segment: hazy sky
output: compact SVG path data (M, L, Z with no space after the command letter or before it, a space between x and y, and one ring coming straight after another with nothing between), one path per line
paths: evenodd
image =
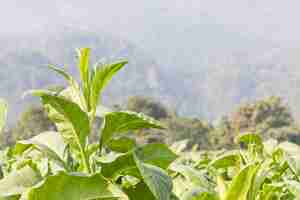
M175 27L177 21L190 27L199 23L213 23L226 25L228 29L246 34L251 34L280 41L299 41L300 27L297 22L300 17L300 1L296 0L288 0L284 1L276 0L228 0L224 1L216 0L131 0L124 1L116 0L89 0L85 1L79 0L3 0L1 3L0 21L1 27L1 33L22 32L20 33L38 31L42 29L54 29L57 24L82 26L95 27L127 37L143 40L151 34L155 33L165 23L174 23Z

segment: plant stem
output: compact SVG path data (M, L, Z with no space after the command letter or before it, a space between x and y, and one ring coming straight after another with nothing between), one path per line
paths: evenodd
M90 174L91 172L91 168L89 162L88 156L86 154L84 149L82 148L80 148L80 152L84 168L84 171Z

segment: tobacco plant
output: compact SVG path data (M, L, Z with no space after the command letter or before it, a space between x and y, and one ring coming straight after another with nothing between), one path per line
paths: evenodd
M171 151L166 145L157 143L144 145L138 145L131 135L145 128L164 128L158 121L139 113L124 111L114 111L102 105L101 99L103 91L114 75L126 65L126 60L113 63L99 63L90 68L90 49L78 49L78 69L80 73L80 83L62 68L51 66L49 68L65 79L68 86L62 89L40 90L33 90L26 93L39 97L50 119L55 123L57 131L44 132L28 140L17 141L16 146L0 151L0 200L141 200L300 200L300 147L289 142L279 143L275 140L270 140L263 142L259 134L249 133L241 134L235 139L240 149L202 152L197 151L185 152L183 150L188 141L181 141L171 146ZM101 127L98 131L99 141L92 143L89 139L95 126L96 117L102 119ZM0 99L0 133L3 129L7 111L7 104ZM175 154L181 154L180 158Z
M228 151L202 152L202 159L195 161L186 161L187 157L179 162L173 163L170 167L175 174L174 182L175 192L183 200L295 200L300 199L300 162L299 155L300 150L299 146L286 142L279 145L276 140L272 139L264 143L258 134L246 133L237 137L237 143L241 145L241 149Z
M158 144L138 145L132 137L127 137L128 134L133 134L139 130L151 128L163 129L162 125L157 121L140 113L125 111L112 111L104 107L101 100L103 91L114 75L126 65L128 61L120 61L112 63L97 63L91 67L90 60L90 49L82 48L77 51L78 57L78 68L80 75L80 83L75 78L62 68L50 65L49 68L65 79L68 86L60 90L32 90L26 93L39 97L49 117L56 124L57 132L53 131L44 132L28 140L17 141L15 147L1 152L1 159L3 160L2 169L4 176L0 181L0 200L18 199L23 200L75 200L126 199L135 200L139 199L152 200L168 200L176 197L172 193L172 180L167 173L167 168L177 157L165 144ZM89 138L95 123L95 118L102 118L102 123L99 132L99 141L95 143L90 142ZM4 113L0 105L0 130L2 126Z

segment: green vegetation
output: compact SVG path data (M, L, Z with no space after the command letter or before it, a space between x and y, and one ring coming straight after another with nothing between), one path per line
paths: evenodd
M246 133L240 135L236 138L236 142L243 145L245 148L229 151L199 152L182 152L181 158L170 166L170 170L175 173L173 180L175 193L184 200L248 200L299 199L299 188L300 184L299 175L299 146L286 142L278 144L274 139L263 142L261 138L258 134ZM173 148L178 149L183 143L173 144Z
M45 90L41 89L29 91L25 94L40 97L44 109L34 106L24 113L14 129L10 132L12 138L9 142L4 136L2 142L11 145L0 151L0 200L114 200L226 200L298 200L300 193L300 161L298 141L299 129L288 109L279 98L273 97L242 106L234 113L221 119L218 123L213 125L201 120L182 118L159 102L143 97L131 97L126 106L127 110L123 110L121 106L116 106L112 109L105 107L102 102L103 92L115 74L126 65L128 61L121 61L110 63L96 63L92 68L90 62L90 48L78 49L78 69L80 76L80 83L64 69L52 66L48 67L66 80L67 87ZM7 113L7 104L1 99L0 104L0 133L5 132L4 126Z
M135 131L146 128L155 128L160 129L164 128L159 122L142 114L126 111L119 111L113 112L101 106L101 94L116 72L123 68L128 63L124 61L107 64L96 64L92 69L89 62L90 49L79 49L78 54L78 67L81 80L80 84L63 69L52 66L49 67L68 81L68 88L58 91L48 90L33 90L26 93L40 97L50 120L55 124L57 131L49 131L43 132L29 139L17 141L15 147L2 152L1 171L4 177L0 181L0 199L47 199L51 200L68 199L120 199L140 192L129 182L135 177L142 186L138 189L148 193L149 197L161 200L170 199L172 192L172 181L165 171L171 162L175 160L177 156L163 144L151 144L139 147L133 139L121 135L130 131ZM88 142L88 138L91 133L97 115L103 119L98 142L92 143ZM4 105L0 116L5 116L6 110Z

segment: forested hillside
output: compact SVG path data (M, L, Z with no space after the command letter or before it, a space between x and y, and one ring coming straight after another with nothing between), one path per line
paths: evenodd
M0 74L0 96L8 100L12 109L10 110L9 123L13 122L26 103L30 105L31 99L21 99L23 92L28 89L40 87L48 87L54 84L63 83L44 67L49 63L55 64L65 63L67 67L76 64L71 60L75 54L74 48L85 46L93 49L93 60L96 61L126 58L130 61L128 67L117 76L114 88L109 88L105 94L105 101L111 105L116 103L122 104L129 94L134 95L151 96L176 109L180 114L214 120L231 111L240 103L272 95L280 96L288 102L296 118L300 116L299 110L300 106L298 86L300 82L300 72L298 65L297 48L285 48L264 40L258 45L254 46L249 38L225 31L221 31L220 26L208 26L202 25L199 29L192 31L191 39L199 35L197 41L193 46L198 46L194 55L202 55L189 66L183 65L180 55L184 56L185 50L178 47L178 54L172 66L163 56L167 54L167 49L161 51L149 52L150 46L147 50L147 44L137 44L101 31L91 31L84 29L64 27L43 34L1 35ZM222 34L222 39L216 43L205 43L209 37L217 38ZM236 41L235 45L231 45L231 41ZM185 52L191 52L191 48Z
M105 61L115 59L129 59L130 63L127 70L121 72L116 80L116 87L110 90L106 94L107 100L109 104L118 103L130 93L136 95L146 94L152 96L158 96L163 97L162 93L168 95L163 82L166 79L154 60L144 54L143 51L126 41L119 38L115 38L103 33L94 33L83 30L64 28L63 29L42 36L34 35L16 37L12 36L1 37L1 50L0 61L1 65L0 72L0 96L8 100L11 110L9 118L11 123L23 108L25 104L30 104L33 100L28 98L22 99L22 94L27 90L33 88L55 86L64 83L45 67L49 63L55 64L64 63L66 68L71 70L75 63L73 58L76 53L73 49L85 46L89 47L93 49L93 61ZM64 67L59 64L58 67Z

